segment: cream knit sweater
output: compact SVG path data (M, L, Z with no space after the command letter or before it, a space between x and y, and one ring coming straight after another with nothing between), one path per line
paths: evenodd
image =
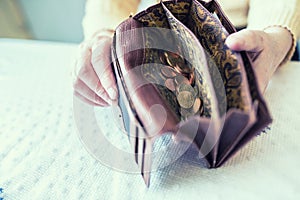
M261 30L269 26L278 25L286 27L292 32L294 39L293 45L288 55L292 54L295 48L296 40L300 34L300 0L218 0L223 9L235 26L239 27L246 26L251 29L256 29ZM114 29L119 23L127 18L131 13L133 14L144 9L150 5L157 3L157 0L132 0L87 0L86 7L86 13L83 22L84 34L86 39L91 37L97 30L104 29Z

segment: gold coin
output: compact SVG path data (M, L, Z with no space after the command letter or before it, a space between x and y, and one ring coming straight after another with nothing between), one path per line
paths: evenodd
M176 76L176 74L174 70L170 67L168 66L164 66L166 67L161 68L161 73L167 78L172 78Z
M192 86L196 85L195 84L195 73L193 72L189 74L189 81Z
M193 94L191 92L187 91L181 91L183 92L179 92L178 96L177 94L177 98L179 105L183 108L188 109L192 107L194 103L195 99Z
M174 80L172 79L167 79L165 82L165 86L170 90L174 92L176 88L175 85Z
M161 55L160 58L161 63L163 64L167 64L165 57L166 56Z
M185 63L183 61L181 62L177 62L176 64L176 68L178 68L181 73L189 74L192 73L192 69Z
M169 52L168 53L166 52L163 54L165 55L165 59L168 65L173 66L174 66L179 62L180 58L177 54Z
M199 110L201 106L201 100L198 98L196 98L194 103L192 111L194 112L192 113L197 113Z
M177 53L171 52L169 52L168 55L173 58L178 59L180 57Z

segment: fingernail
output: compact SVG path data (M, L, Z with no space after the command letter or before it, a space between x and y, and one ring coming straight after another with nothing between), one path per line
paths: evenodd
M116 100L117 98L117 91L113 88L111 88L107 90L107 92L109 96L112 100Z
M234 50L239 50L243 47L245 42L244 40L245 39L241 37L236 35L231 35L226 39L225 43L228 47Z
M232 37L230 36L226 39L225 44L229 46L233 43Z

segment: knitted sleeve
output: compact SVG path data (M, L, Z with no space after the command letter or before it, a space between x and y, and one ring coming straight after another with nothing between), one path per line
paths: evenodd
M85 39L90 38L93 34L99 30L104 29L115 29L117 25L125 19L129 17L130 13L135 13L141 0L86 0L85 15L82 22L83 30Z
M251 29L261 29L261 30L270 26L279 26L283 27L287 29L291 32L293 39L293 43L289 51L286 55L284 61L290 60L295 50L296 41L300 34L300 0L250 0L250 7L248 15L248 28Z

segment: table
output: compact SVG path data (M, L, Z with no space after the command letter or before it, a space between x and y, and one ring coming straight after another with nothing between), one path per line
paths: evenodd
M198 166L195 162L195 154L189 151L174 163L153 173L150 188L146 188L140 175L121 172L106 166L97 161L87 151L77 135L73 115L72 80L70 74L73 60L76 54L77 45L73 44L1 39L0 44L0 188L4 189L0 197L7 199L188 199L300 199L300 171L300 133L300 92L298 88L300 84L300 62L292 62L279 69L273 78L265 95L274 119L271 129L257 137L248 144L221 168L209 170ZM102 117L109 121L108 109L101 109ZM110 128L107 124L102 123L103 127Z

